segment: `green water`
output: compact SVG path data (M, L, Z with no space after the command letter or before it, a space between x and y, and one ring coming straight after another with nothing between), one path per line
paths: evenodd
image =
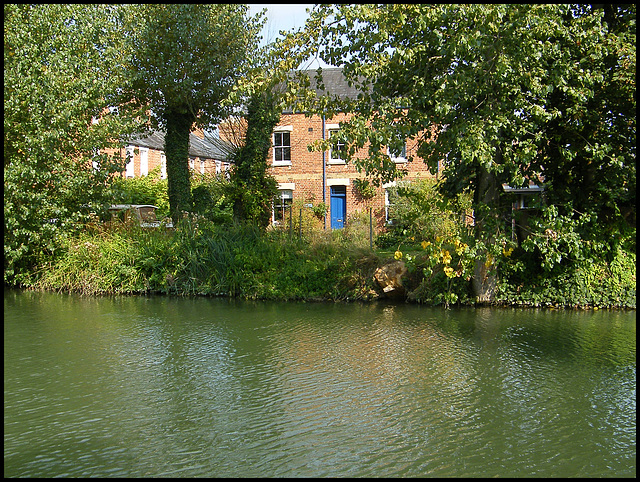
M636 477L636 313L632 312L577 312L482 309L442 310L411 305L267 303L204 298L188 299L162 297L82 298L73 296L4 291L4 477L142 477L524 477Z

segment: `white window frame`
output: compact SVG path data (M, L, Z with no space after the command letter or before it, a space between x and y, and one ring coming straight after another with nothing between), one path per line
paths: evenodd
M273 153L272 158L272 166L291 166L292 162L291 149L291 141L293 126L277 126L274 130L272 134L272 149ZM289 145L276 146L276 134L289 134ZM276 149L283 149L288 147L289 151L289 160L276 160Z
M395 163L406 163L407 161L407 143L405 139L403 146L402 153L401 151L400 155L396 156L392 154L389 147L387 147L387 154L391 160Z
M279 207L285 206L288 199L290 206L293 201L293 195L295 188L295 183L285 183L278 186L280 203L281 203ZM272 205L272 223L274 226L279 224L280 221L276 221L276 206L275 201ZM284 211L283 213L283 221L284 219ZM287 208L285 207L285 213Z
M334 157L334 149L329 149L328 162L330 164L346 164L345 160L339 157ZM327 125L327 131L329 139L339 131L339 125ZM342 145L343 147L347 146L343 143L338 143L338 146Z
M147 176L148 174L149 168L148 159L149 149L147 148L141 148L143 147L139 148L140 158L140 176Z
M391 182L383 184L384 191L385 195L385 225L393 225L393 220L389 218L389 212L391 205L389 198L389 189L397 186L396 180Z
M161 160L161 170L160 175L161 179L165 179L167 178L166 163L166 156L164 152L161 152L160 156Z
M125 178L134 178L135 176L134 168L135 146L130 145L126 147L125 153L126 159L128 159L125 169Z

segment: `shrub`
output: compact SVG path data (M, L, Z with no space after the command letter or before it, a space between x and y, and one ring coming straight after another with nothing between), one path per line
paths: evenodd
M411 238L425 240L434 239L438 236L460 236L466 233L466 216L470 212L471 206L469 196L461 195L455 201L447 201L437 192L436 181L431 178L402 185L389 190L390 205L389 216L392 220L386 232L377 237L376 244L379 248L388 248L406 241Z
M160 219L169 216L169 203L167 189L168 184L166 179L159 179L160 167L156 167L146 176L131 178L116 178L112 186L114 203L119 204L149 204L157 206L156 216Z

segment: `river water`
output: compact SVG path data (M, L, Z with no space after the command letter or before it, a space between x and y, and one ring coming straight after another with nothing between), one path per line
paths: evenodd
M4 291L4 477L193 477L636 477L636 313L492 309L433 309L412 305L255 302L207 298L132 297L81 298L73 295Z

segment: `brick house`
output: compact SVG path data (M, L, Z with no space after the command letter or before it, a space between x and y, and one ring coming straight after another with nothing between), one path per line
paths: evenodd
M273 133L272 144L268 160L271 164L270 173L277 181L280 195L274 204L273 222L280 222L287 206L295 200L299 200L308 205L322 203L328 208L324 224L326 229L338 229L344 227L351 215L359 211L368 212L372 208L376 226L380 230L387 222L389 197L387 191L395 182L378 187L373 197L364 197L357 189L357 179L364 179L364 174L358 173L353 165L348 165L340 157L339 152L309 152L307 147L315 141L328 138L339 129L340 122L347 119L347 114L342 113L330 118L315 115L309 118L303 113L285 111ZM415 156L416 140L407 140L404 151L396 157L390 156L400 167L408 171L402 182L435 177L428 170L426 164ZM324 89L316 88L318 95L329 93L335 95L356 97L357 93L355 89L348 86L340 68L327 68L322 70ZM308 74L313 86L315 71L309 69ZM414 161L410 163L406 159L414 153ZM366 147L358 155L366 156Z
M357 188L357 180L362 180L366 177L340 158L339 152L309 152L308 146L316 141L328 138L339 129L340 122L348 119L348 114L341 113L331 118L315 115L311 117L289 110L282 113L281 118L272 135L272 147L269 152L270 173L278 183L279 195L274 202L271 220L273 224L282 223L293 201L299 201L307 206L316 206L323 202L328 211L323 222L325 229L340 229L348 223L351 216L359 212L369 213L370 207L375 218L374 223L378 230L387 225L389 201L388 189L394 187L396 182L389 183L375 189L375 196L363 196ZM237 142L236 136L226 131L223 123L220 127L220 138L214 139L198 131L190 134L190 168L202 173L220 173L230 169L229 154L232 150L230 141ZM126 148L121 149L120 156L127 156L131 159L122 175L128 177L137 177L146 175L157 166L161 166L160 178L166 178L166 160L164 156L164 135L158 131L146 137L140 136L131 139ZM418 143L411 139L406 142L404 151L390 158L408 173L401 182L433 178L425 163L415 155ZM324 68L322 72L324 89L316 88L318 95L329 94L355 98L358 92L347 84L340 68ZM316 71L308 69L307 73L313 85ZM367 156L366 146L358 155ZM413 155L413 162L408 162L409 155Z

